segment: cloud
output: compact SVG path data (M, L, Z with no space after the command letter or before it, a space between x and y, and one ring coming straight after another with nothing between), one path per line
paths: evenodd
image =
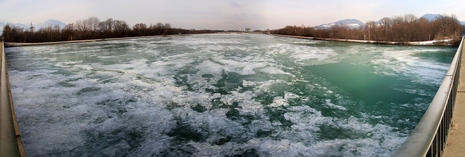
M237 8L241 8L241 5L233 1L231 1L229 6Z

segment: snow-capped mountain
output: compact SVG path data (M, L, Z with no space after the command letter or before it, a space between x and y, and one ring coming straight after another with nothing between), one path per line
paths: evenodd
M364 23L356 19L344 19L346 20L341 20L339 21L326 24L324 24L317 26L317 28L322 29L330 29L332 27L337 25L338 24L342 24L347 26L352 29L355 28L363 27L364 25Z

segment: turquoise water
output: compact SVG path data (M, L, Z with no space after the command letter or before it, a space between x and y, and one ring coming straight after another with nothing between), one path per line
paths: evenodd
M6 48L12 90L16 113L26 152L29 156L228 156L238 155L251 156L390 156L414 128L434 96L451 62L457 48L439 47L418 47L384 46L308 40L251 34L211 34L207 35L177 36L85 43Z

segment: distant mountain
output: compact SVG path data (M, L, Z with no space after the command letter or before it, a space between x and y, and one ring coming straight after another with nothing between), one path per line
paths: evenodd
M424 18L430 21L432 21L436 19L438 17L442 15L439 14L426 14L422 16Z
M347 26L352 29L355 28L363 27L364 25L364 23L356 19L344 19L346 20L341 20L339 21L326 24L324 24L317 26L317 28L324 29L330 29L332 27L337 25L338 24L342 24Z
M30 27L30 23L29 25L27 24L16 23L13 25L20 27L21 28L28 29Z
M1 33L2 32L5 25L9 23L10 22L3 21L1 22L0 23L0 35ZM16 24L13 25L20 27L21 28L22 28L26 29L30 27L29 26L25 24L16 23Z
M3 29L7 22L3 21L1 22L0 23L0 37L2 35Z
M41 28L45 28L49 26L53 27L57 24L61 27L59 28L63 28L67 25L66 24L60 21L51 19L46 21L45 21L38 24L34 24L35 30L39 30Z
M421 17L423 17L429 20L429 21L433 21L434 20L438 17L442 15L439 14L426 14ZM465 25L465 21L459 21L461 25Z
M34 28L35 26L34 31L40 30L38 29L43 28L45 28L49 26L53 27L57 24L61 27L59 28L64 28L67 24L64 23L58 20L55 20L51 19L46 21L45 21L38 24L33 24ZM14 25L24 29L27 30L29 30L31 24L30 23L26 24L16 23ZM1 36L4 26L9 22L3 21L1 22L0 23L0 34Z
M6 23L7 22L2 21L1 23L0 21L0 35L2 32L3 28Z

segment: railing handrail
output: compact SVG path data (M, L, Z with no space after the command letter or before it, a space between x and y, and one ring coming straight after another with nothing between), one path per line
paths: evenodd
M426 111L422 118L415 128L409 136L405 141L397 150L392 156L397 157L420 157L425 156L429 153L434 154L440 154L444 148L443 143L440 145L441 149L437 149L438 145L433 145L433 142L439 139L444 140L440 142L446 142L445 141L450 125L450 118L452 117L452 113L446 113L446 108L452 108L455 102L455 95L453 89L457 89L458 81L458 77L460 69L463 43L464 43L464 37L462 37L461 43L456 53L448 71L445 76L442 83L439 88L429 107ZM447 115L449 118L446 117L449 122L443 123L444 115ZM438 131L445 132L445 136L438 135ZM435 150L431 153L431 149L434 146ZM443 125L448 128L439 128Z
M1 59L0 70L0 156L16 157L17 156L25 157L26 155L22 144L21 137L19 133L19 129L16 121L16 117L14 111L13 101L12 99L8 76L7 67L4 49L4 42L0 41L0 55Z

